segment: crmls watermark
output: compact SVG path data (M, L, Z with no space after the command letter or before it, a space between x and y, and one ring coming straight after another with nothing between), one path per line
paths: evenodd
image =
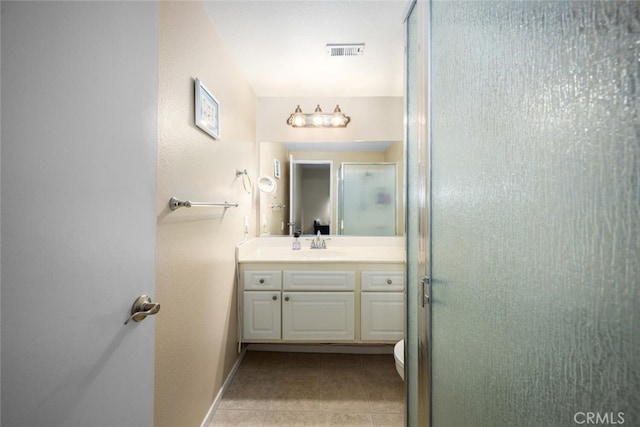
M620 425L625 423L624 414L623 412L616 412L618 413L610 412L601 413L599 412L576 412L573 417L574 423L581 425Z

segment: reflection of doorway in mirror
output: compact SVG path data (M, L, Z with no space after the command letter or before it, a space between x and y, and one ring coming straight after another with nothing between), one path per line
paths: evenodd
M291 164L290 178L291 182L290 198L291 214L293 225L290 232L305 235L315 234L319 231L323 234L331 234L332 190L333 162L324 160L293 160Z

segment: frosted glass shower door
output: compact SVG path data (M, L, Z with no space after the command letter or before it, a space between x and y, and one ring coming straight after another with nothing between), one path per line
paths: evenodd
M640 2L629 1L478 2L435 1L431 2L430 77L432 346L432 425L436 427L623 425L640 425L640 66Z
M385 236L392 236L396 234L396 163L342 163L339 173L339 206L338 210L339 234L350 235Z

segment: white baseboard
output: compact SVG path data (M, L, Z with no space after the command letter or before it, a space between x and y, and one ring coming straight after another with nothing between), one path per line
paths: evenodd
M286 352L326 353L339 353L362 354L393 354L393 344L367 345L347 345L325 344L269 344L253 343L247 345L246 350L259 351Z
M220 403L224 394L228 388L234 377L246 353L246 348L241 351L239 358L236 361L215 398L200 427L209 427L211 422Z

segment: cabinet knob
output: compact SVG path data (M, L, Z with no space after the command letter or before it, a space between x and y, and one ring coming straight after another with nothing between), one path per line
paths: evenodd
M277 296L273 295L275 296L272 296L272 300L276 301L277 300Z
M265 280L264 279L260 279L259 282L260 284L264 284Z
M392 280L391 279L387 279L386 283L389 285L393 284L392 283Z
M290 300L289 296L287 296L283 299L285 299L285 301L289 301Z

